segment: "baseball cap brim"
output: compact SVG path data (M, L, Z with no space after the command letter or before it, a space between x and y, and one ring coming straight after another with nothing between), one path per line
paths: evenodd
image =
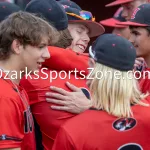
M106 5L104 6L107 7L115 6L119 5L130 2L135 1L133 0L117 0L113 2Z
M84 20L69 20L69 23L76 23L85 25L90 31L89 36L90 38L98 36L104 33L105 31L105 29L101 24L94 21Z
M110 18L105 20L100 21L101 24L105 26L113 27L118 28L126 28L126 25L120 25L116 24L121 22L113 18Z
M150 26L146 24L142 24L130 21L126 21L128 22L121 22L116 24L120 25L131 26L138 26L141 27L139 26L143 27Z

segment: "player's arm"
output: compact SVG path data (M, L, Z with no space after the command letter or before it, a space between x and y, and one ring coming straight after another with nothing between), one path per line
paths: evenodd
M56 137L52 150L76 150L75 144L74 143L71 137L63 127L61 127Z
M20 149L21 147L22 141L24 137L24 132L22 128L23 116L23 112L19 109L21 109L20 105L17 102L17 100L12 100L14 99L4 97L0 97L0 132L0 149Z

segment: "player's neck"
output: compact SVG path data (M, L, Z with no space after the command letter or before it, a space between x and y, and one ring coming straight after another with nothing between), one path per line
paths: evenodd
M149 55L145 57L144 58L144 59L149 69L150 67L150 55Z
M14 82L14 83L19 84L20 80L21 79L23 75L20 75L21 70L19 62L17 64L17 59L16 61L6 60L2 60L4 61L0 61L0 69L1 73L2 71L6 74L7 74L6 80L8 78L9 79Z

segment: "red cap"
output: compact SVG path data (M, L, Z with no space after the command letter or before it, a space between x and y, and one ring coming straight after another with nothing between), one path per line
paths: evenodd
M100 22L102 25L116 28L116 27L119 28L124 28L127 26L122 25L118 25L118 23L127 21L121 16L122 12L122 9L124 8L120 7L115 13L113 17L105 20L100 21Z
M131 17L130 21L117 23L118 24L120 25L133 26L143 27L150 26L150 15L149 17L150 4L148 3L146 4L140 5L139 7L135 9Z
M135 0L117 0L113 2L106 5L105 6L105 7L109 7L118 5L131 2Z
M113 18L111 18L104 20L100 21L101 24L105 26L114 27L119 28L123 28L127 27L124 25L120 25L121 22Z
M139 26L144 27L148 26L150 25L138 23L130 21L126 21L128 22L120 22L116 24L118 25L131 26L136 26L141 27Z

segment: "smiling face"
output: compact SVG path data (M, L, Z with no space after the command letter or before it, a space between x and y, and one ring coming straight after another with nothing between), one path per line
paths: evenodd
M27 67L28 71L32 71L30 70L34 71L38 70L42 67L42 63L47 59L51 57L50 56L47 46L48 45L47 41L43 39L39 45L37 46L25 45L27 46L21 46L20 51L21 49L20 54L20 58L22 61L21 60L22 65L22 69L25 69L23 68Z
M149 56L150 56L150 33L148 33L148 32L145 28L141 27L135 27L131 28L131 35L129 41L133 44L136 49L137 57L141 57L146 58Z
M68 28L73 39L72 43L70 47L73 51L83 53L86 49L90 40L88 33L89 35L89 29L85 26L81 24L70 24L69 23Z

